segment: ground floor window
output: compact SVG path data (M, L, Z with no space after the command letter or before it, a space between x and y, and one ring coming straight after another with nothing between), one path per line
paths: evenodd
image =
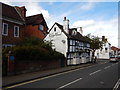
M2 48L5 48L14 46L16 45L8 44L4 44L3 43Z

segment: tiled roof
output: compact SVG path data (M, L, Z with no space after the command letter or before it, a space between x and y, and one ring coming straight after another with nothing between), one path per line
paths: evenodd
M35 15L26 17L26 24L38 24L42 22L42 14L39 14Z
M48 29L48 27L46 23L42 14L39 14L35 15L26 17L26 23L27 25L31 24L33 25L42 24L40 23L45 24L45 27L46 25Z
M13 20L24 21L22 19L16 10L15 7L10 6L2 3L2 16L8 18L15 19Z
M77 32L77 28L73 28L69 29L69 34L68 34L63 30L63 26L56 22L55 24L58 26L67 37L73 39L85 42L89 42L87 39L78 32L76 33L78 34L74 35L71 34L73 30L76 30Z
M113 50L119 50L117 47L113 46L110 48Z

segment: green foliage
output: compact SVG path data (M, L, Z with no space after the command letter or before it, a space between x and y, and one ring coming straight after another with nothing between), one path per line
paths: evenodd
M32 37L27 37L23 39L23 41L21 45L26 46L27 46L40 45L44 42L40 39L36 37L30 36Z
M25 61L28 60L32 61L45 60L54 60L63 59L65 58L63 54L60 53L53 50L51 46L52 46L51 42L47 42L47 41L44 42L38 38L34 37L28 37L30 38L26 38L24 39L22 44L21 45L10 48L5 48L3 51L3 55L4 57L2 58L5 58L5 55L8 54L9 51L12 51L12 53L15 57L15 60L21 60Z
M85 36L87 40L91 41L90 42L90 46L93 51L93 56L95 52L98 48L99 49L102 48L103 42L99 40L101 39L97 36L96 36L89 34Z
M93 35L89 34L85 36L87 40L88 39L90 42L91 49L96 50L102 48L102 44L103 42L99 40L101 39L97 36L95 36Z
M38 46L18 46L20 47L16 47L14 50L14 54L16 58L16 60L35 60L33 61L40 60L47 60L48 57L49 59L49 52L45 49Z

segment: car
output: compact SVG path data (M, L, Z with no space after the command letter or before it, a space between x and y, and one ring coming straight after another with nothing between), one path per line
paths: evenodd
M117 62L118 61L117 57L113 56L111 57L110 58L110 62Z
M117 58L118 59L120 60L120 55L118 55Z

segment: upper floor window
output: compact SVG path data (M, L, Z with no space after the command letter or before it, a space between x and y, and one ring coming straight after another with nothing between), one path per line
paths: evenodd
M40 28L38 29L43 31L44 30L44 26L42 25L41 25L38 27Z
M55 26L54 31L56 31L56 27Z
M70 45L72 45L72 40L70 40Z
M18 26L14 26L14 37L19 37L19 27Z
M3 29L2 34L6 36L8 35L8 24L4 23L3 24Z
M105 52L107 53L108 49L109 48L105 48Z

